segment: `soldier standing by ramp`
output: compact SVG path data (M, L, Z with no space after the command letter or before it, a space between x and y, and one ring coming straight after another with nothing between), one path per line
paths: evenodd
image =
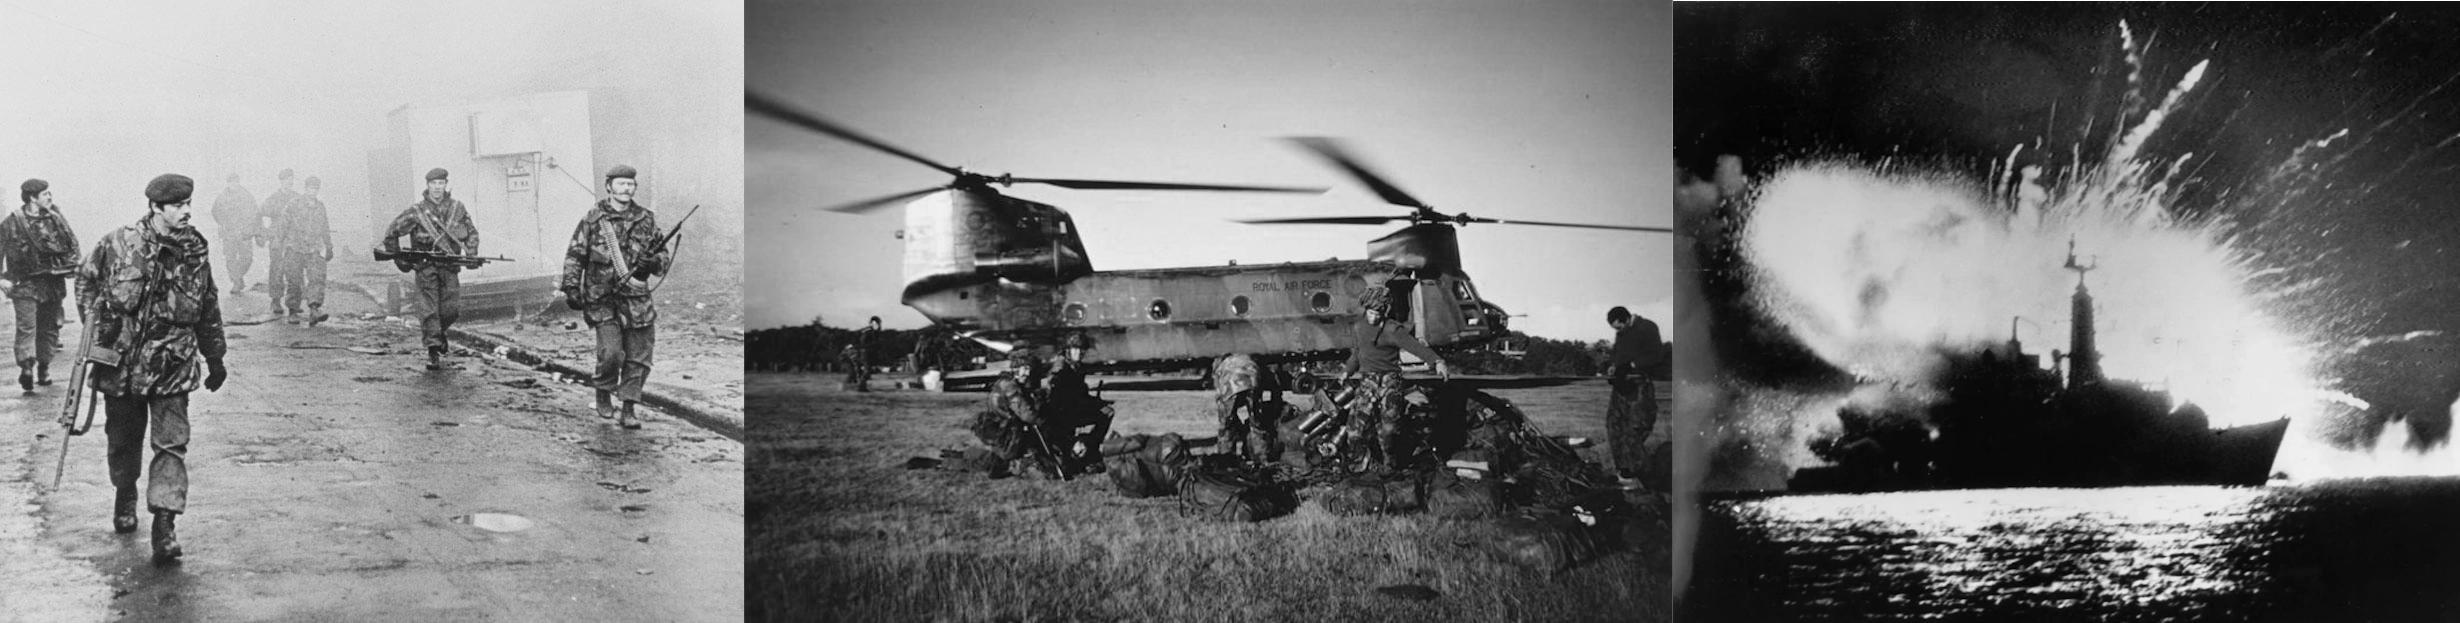
M0 220L0 276L12 283L7 291L15 310L15 356L19 368L18 383L25 392L32 392L35 385L50 386L49 367L58 348L68 276L76 272L78 251L75 234L57 208L47 181L29 178L21 186L22 209Z
M229 293L240 294L246 289L245 276L252 268L254 254L253 246L261 246L259 205L252 194L241 185L241 175L232 172L226 179L226 186L213 205L212 214L223 240L226 271L234 283Z
M217 392L227 376L223 327L205 239L189 225L192 181L183 175L163 174L147 185L148 214L139 222L106 234L80 268L78 294L81 314L92 326L96 347L107 345L119 352L121 365L95 368L88 375L90 386L104 395L109 469L115 491L114 530L125 534L136 530L136 485L144 443L149 440L155 454L144 471L148 475L147 506L153 515L152 546L157 563L178 558L183 553L174 533L176 516L185 511L189 481L185 458L189 439L188 394L200 386L197 365L200 355L207 371L200 384Z
M1370 286L1358 294L1363 316L1351 329L1351 356L1344 366L1341 379L1346 382L1355 375L1359 381L1350 409L1358 424L1353 430L1374 436L1367 453L1388 467L1401 467L1397 440L1398 426L1406 408L1405 395L1407 388L1401 376L1400 351L1406 350L1431 364L1441 377L1449 379L1448 363L1413 334L1409 326L1388 316L1392 305L1389 291L1384 286Z
M287 279L292 274L290 254L279 244L278 237L285 227L286 215L301 195L292 190L294 170L284 169L278 173L280 188L266 199L259 210L259 242L268 249L269 267L267 282L269 302L274 315L288 318L295 310L285 308L284 300L290 289L296 285Z
M849 368L843 383L853 391L860 392L868 392L868 379L871 374L872 359L881 331L881 319L876 316L871 316L865 328L857 330L842 355L843 363Z
M288 314L299 314L291 322L295 324L303 320L311 327L330 317L323 312L326 265L334 256L326 207L318 197L322 180L311 175L304 183L304 193L292 197L276 221L269 245L285 261L277 264L273 279L280 294L273 300L274 306Z
M586 322L596 331L598 363L591 385L596 389L596 409L601 418L614 416L610 398L621 398L619 425L627 429L640 429L635 410L652 363L657 312L647 278L665 272L671 253L661 245L662 237L653 211L632 201L637 188L636 169L618 164L607 172L603 183L607 195L582 219L572 236L564 263L561 286L569 305L583 311Z
M449 172L436 167L426 174L426 190L422 201L407 208L391 223L379 245L403 272L414 272L422 306L422 337L429 356L428 370L451 369L441 358L449 351L446 332L457 319L459 312L459 273L466 264L451 259L428 256L401 256L400 238L406 235L411 238L409 250L429 254L453 256L475 256L479 246L479 236L464 206L449 194Z
M1639 477L1644 464L1643 447L1658 418L1654 383L1644 377L1646 371L1662 363L1666 355L1658 325L1631 313L1619 305L1608 312L1608 322L1616 331L1616 339L1609 364L1608 376L1612 390L1607 417L1608 432L1614 466L1628 482Z

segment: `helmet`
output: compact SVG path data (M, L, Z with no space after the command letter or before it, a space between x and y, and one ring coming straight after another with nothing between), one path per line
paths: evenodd
M1085 349L1090 350L1093 346L1093 340L1088 335L1081 333L1072 333L1065 338L1064 347L1072 349Z
M1036 355L1032 347L1020 345L1011 349L1008 353L1008 360L1013 365L1039 365L1041 361Z
M1361 291L1358 295L1359 303L1362 310L1371 310L1388 312L1391 307L1391 302L1389 290L1382 286L1370 286Z

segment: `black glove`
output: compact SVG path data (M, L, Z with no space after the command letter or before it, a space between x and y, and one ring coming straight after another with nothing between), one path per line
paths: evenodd
M209 359L207 363L208 373L203 385L210 391L218 391L228 377L228 370L220 359Z

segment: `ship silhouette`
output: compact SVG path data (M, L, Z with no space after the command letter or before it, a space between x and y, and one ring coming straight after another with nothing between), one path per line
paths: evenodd
M1811 450L1832 465L1797 469L1788 480L1788 489L1798 492L1865 492L1925 489L2179 485L2260 485L2266 482L2289 424L2287 418L2214 430L2200 406L2176 403L2166 391L2104 376L2095 342L2093 298L2083 278L2094 266L2077 261L2071 241L2066 267L2079 275L2072 299L2070 344L2066 353L2053 352L2045 368L2039 355L2025 352L2012 327L2009 341L1977 352L1952 355L1938 385L1945 396L1912 414L1856 405L1839 410L1843 431L1811 441Z

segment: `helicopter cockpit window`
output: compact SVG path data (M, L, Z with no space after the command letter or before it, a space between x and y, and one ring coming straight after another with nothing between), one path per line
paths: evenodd
M1463 301L1470 301L1475 300L1474 293L1468 281L1453 281L1452 284L1456 300Z
M1149 305L1148 312L1149 318L1155 321L1166 321L1171 316L1171 306L1166 300L1156 299Z
M1317 313L1325 313L1330 311L1332 307L1333 301L1330 292L1318 291L1311 294L1309 301L1311 309Z
M1239 295L1232 298L1230 302L1230 306L1234 316L1243 318L1249 315L1250 309L1250 300L1245 295Z
M1078 302L1073 302L1066 305L1063 309L1063 317L1064 321L1070 324L1074 324L1081 323L1086 316L1087 309L1084 303Z

